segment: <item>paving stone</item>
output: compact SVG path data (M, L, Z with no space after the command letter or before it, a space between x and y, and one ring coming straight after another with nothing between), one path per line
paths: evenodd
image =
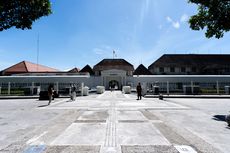
M141 113L149 120L159 120L159 118L152 113L151 113L147 110L140 110Z
M170 145L170 144L166 138L150 123L118 123L117 128L117 134L118 144L125 145Z
M77 120L73 123L105 123L107 121L105 120Z
M59 136L50 144L53 145L102 145L104 142L105 138L106 124L104 123L73 123Z
M107 119L109 115L107 110L102 110L98 111L86 111L83 113L82 114L78 119L79 120L105 120Z
M118 111L117 115L117 119L121 121L122 120L143 120L143 121L147 120L143 114L139 111Z
M132 146L126 145L122 145L121 147L122 153L179 153L173 146L169 146L153 145L136 145Z
M99 153L100 151L100 146L68 146L63 145L59 146L47 146L47 149L42 153Z

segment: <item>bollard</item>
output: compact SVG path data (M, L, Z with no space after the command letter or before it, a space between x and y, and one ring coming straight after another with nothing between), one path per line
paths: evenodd
M163 100L163 95L161 94L159 94L159 100Z
M230 126L230 114L228 115L226 115L225 119L228 124L229 128Z

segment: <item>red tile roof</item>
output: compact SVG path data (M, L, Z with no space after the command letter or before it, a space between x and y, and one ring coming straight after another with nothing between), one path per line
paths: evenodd
M16 64L10 67L5 69L4 71L3 69L3 75L7 75L21 73L25 73L40 72L58 72L59 70L45 66L33 63L27 61L23 61L21 62Z

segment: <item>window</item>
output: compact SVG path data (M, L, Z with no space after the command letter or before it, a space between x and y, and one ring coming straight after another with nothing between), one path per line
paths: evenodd
M181 72L185 72L186 70L186 68L185 67L181 67Z
M175 68L174 67L170 67L170 72L175 72Z
M127 71L127 73L125 73L129 76L132 76L133 72L132 74L132 71Z
M192 72L196 72L196 67L192 67Z
M230 68L225 68L224 71L226 72L230 72Z
M164 72L164 68L162 67L160 67L159 70L160 72Z

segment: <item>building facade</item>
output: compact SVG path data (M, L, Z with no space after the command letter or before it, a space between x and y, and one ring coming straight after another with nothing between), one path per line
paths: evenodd
M47 90L49 84L54 84L55 90L61 93L68 93L70 88L74 84L80 88L82 84L89 87L90 89L94 89L98 86L104 86L106 90L110 89L114 85L116 90L121 90L123 86L130 86L134 90L139 81L141 82L145 92L149 92L153 91L155 86L159 86L161 93L183 93L184 87L200 87L202 93L206 93L223 94L230 84L229 66L230 66L230 55L183 55L164 55L148 67L148 69L142 64L138 66L135 70L132 64L123 59L104 59L98 63L92 69L88 64L81 70L78 69L70 72L61 72L54 69L46 69L43 67L45 71L35 71L39 68L31 69L38 66L34 64L30 68L27 62L27 69L23 67L22 63L13 66L2 71L5 75L0 77L0 94L6 93L8 94L15 93L12 91L24 91L24 89L33 93L34 89ZM19 74L19 70L23 70Z
M157 60L151 64L148 68L151 73L155 75L229 75L230 73L230 55L212 54L207 55L205 54L166 54L162 56Z
M122 87L122 86L126 85L127 76L128 77L133 76L134 68L132 64L123 59L104 59L101 61L93 67L94 73L95 71L95 76L100 76L102 80L102 85L107 89L112 88L110 87L115 86L115 89L121 89Z

